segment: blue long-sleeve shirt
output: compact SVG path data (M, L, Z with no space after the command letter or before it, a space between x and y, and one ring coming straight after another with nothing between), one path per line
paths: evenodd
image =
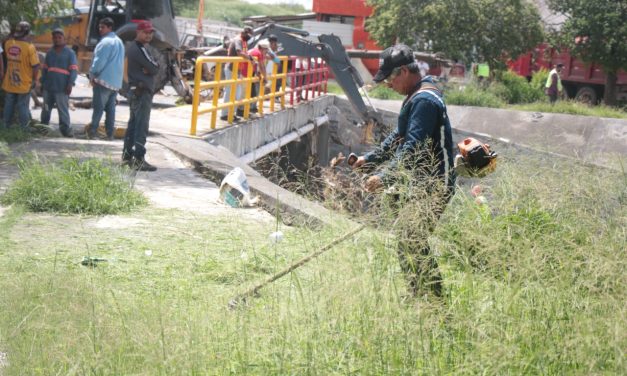
M73 86L76 80L78 67L76 54L73 50L66 46L58 52L54 47L47 52L42 70L41 81L43 89L47 91L56 93L61 92L65 92L68 86Z
M118 90L122 87L124 68L124 59L125 51L124 46L120 38L113 32L109 32L108 34L104 35L96 47L94 52L94 56L90 70L90 76L96 83L113 90Z
M394 172L403 163L416 174L431 174L441 176L449 188L454 187L455 180L452 132L445 105L441 94L435 87L431 77L426 77L420 82L416 92L406 98L399 114L397 128L387 136L380 146L365 155L366 162L377 164L390 160L389 165L378 174L384 182L388 183L392 180ZM437 157L437 162L431 159Z

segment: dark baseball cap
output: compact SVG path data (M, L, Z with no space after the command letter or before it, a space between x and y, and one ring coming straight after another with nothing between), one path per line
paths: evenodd
M378 83L386 79L392 73L394 69L414 62L415 60L412 49L403 44L398 44L384 50L380 55L379 64L379 69L373 79L374 82Z
M14 35L15 37L20 38L30 34L30 31L31 27L29 23L25 21L22 21L17 24L15 28Z
M52 35L57 34L65 35L64 34L64 33L63 29L59 28L54 28L56 29L53 29L51 33Z

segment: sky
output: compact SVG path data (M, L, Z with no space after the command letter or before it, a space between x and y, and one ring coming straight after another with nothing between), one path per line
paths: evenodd
M314 0L242 0L251 3L257 3L276 4L280 3L297 4L303 5L307 10L311 10L312 8L312 1Z

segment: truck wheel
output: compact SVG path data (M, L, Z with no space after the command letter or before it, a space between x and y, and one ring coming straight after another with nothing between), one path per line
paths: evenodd
M597 103L597 94L593 87L588 86L584 86L579 89L576 94L575 99L580 102L593 105Z

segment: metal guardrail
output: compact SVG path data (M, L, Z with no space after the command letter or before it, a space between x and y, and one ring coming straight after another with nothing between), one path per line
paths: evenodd
M278 64L273 64L272 74L267 74L265 82L270 82L270 89L267 94L265 84L259 84L259 94L251 97L253 83L260 83L260 78L253 74L253 65L246 59L239 57L199 57L196 62L192 108L190 135L196 135L199 115L211 113L210 124L211 129L215 129L220 110L228 109L227 122L232 125L237 107L243 107L243 117L247 120L250 116L250 104L257 102L258 115L263 116L265 102L269 102L270 113L275 111L277 98L280 103L280 110L285 108L286 95L289 94L290 106L303 100L307 100L310 93L313 97L327 93L328 68L324 62L311 61L307 69L296 70L296 57L279 56L282 73L278 73ZM234 79L223 79L224 64L232 64L232 72L239 72L241 63L248 63L246 77L241 77ZM203 65L208 63L215 63L214 76L212 81L203 81ZM201 92L211 91L212 96L209 102L201 102ZM221 102L222 90L230 86L230 96ZM243 91L242 99L237 99L236 94L238 85ZM288 64L291 60L292 71L288 73ZM288 79L290 84L288 89L287 83Z

